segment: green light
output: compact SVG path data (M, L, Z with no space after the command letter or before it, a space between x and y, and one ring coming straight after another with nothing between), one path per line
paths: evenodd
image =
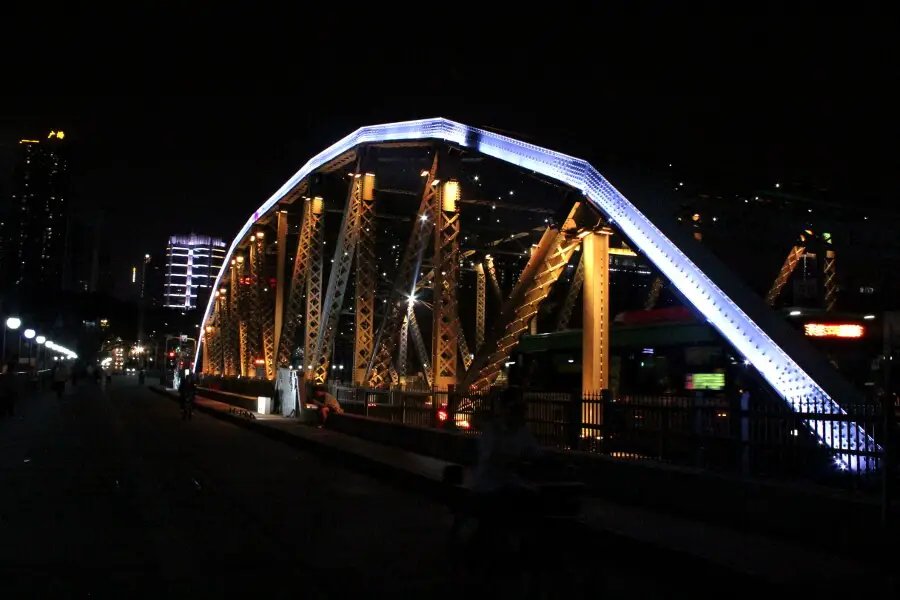
M697 373L695 374L689 374L686 376L685 389L690 390L720 390L725 388L725 373Z

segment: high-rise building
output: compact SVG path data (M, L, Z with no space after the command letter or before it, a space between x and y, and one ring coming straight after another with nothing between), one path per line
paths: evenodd
M166 267L163 306L176 309L191 310L204 303L204 297L208 298L211 289L222 267L226 252L226 243L220 239L192 234L188 236L170 236L166 254Z
M43 140L24 139L19 142L10 189L10 199L3 221L2 275L4 285L19 289L51 291L69 287L69 206L71 198L64 131L53 131Z

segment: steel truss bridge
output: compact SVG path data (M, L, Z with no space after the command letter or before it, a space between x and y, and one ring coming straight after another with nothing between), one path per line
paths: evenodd
M439 389L482 389L494 384L519 337L534 327L539 310L578 249L581 256L555 325L564 328L581 295L583 316L583 389L593 392L607 388L609 333L609 258L611 233L621 234L715 327L793 410L815 414L805 423L823 444L831 448L838 468L871 470L873 459L855 453L880 451L871 435L855 423L824 417L845 414L840 402L854 400L859 393L753 292L669 215L657 215L650 198L626 198L588 162L504 136L440 118L362 127L315 156L251 215L232 243L201 323L202 339L194 361L200 371L213 375L275 378L277 367L292 365L299 354L306 380L326 381L340 319L347 303L354 320L352 380L358 386L381 388L399 384L411 367L407 349L412 344L428 386ZM489 249L461 251L460 211L479 200L468 199L457 176L461 157L480 157L511 164L530 176L553 182L566 192L559 218L547 218L511 293L501 292ZM400 192L418 197L418 212L409 215L411 229L383 307L377 306L376 208L386 188L378 188L380 162L372 158L384 148L420 148L430 159L418 174L419 190ZM331 192L322 180L332 174L346 181L336 239L326 239L326 196ZM431 308L431 341L427 345L416 317L419 304ZM475 272L474 298L465 299L459 285L463 265ZM303 214L296 246L288 248L288 215ZM475 322L462 327L459 301L475 301ZM488 287L499 310L487 310ZM271 257L275 263L274 290L270 287Z

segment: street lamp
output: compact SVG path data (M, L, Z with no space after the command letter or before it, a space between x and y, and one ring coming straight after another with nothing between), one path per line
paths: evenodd
M29 341L28 346L28 354L29 352L28 360L28 364L29 368L31 367L32 357L32 353L34 345L32 341L36 336L36 333L34 329L28 328L23 333L24 337Z
M2 356L3 365L4 369L6 365L6 351L7 333L7 329L14 330L18 330L22 323L20 318L16 317L8 317L5 323L5 327L3 331Z
M41 368L44 364L44 360L43 359L46 355L46 351L45 349L42 356L42 348L46 341L46 337L41 335L36 335L35 341L38 345L36 360L37 364L37 368Z

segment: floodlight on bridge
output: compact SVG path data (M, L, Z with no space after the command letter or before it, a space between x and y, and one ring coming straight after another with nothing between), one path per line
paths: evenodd
M829 367L824 358L816 353L745 285L734 277L707 249L691 241L673 220L654 222L645 214L651 208L645 205L640 209L622 194L586 161L519 141L506 136L440 118L362 127L313 157L250 217L231 244L224 262L228 261L255 223L314 171L361 144L431 139L457 145L537 173L578 190L630 240L632 247L642 252L681 293L757 370L795 412L829 415L824 419L811 417L804 422L821 442L833 450L837 466L843 469L868 470L875 466L875 459L869 457L881 450L872 437L857 424L847 421L847 413L834 398L859 398L859 393ZM214 308L214 298L210 298L204 317L204 325ZM220 286L225 273L223 268L214 287ZM195 362L201 361L198 347Z

